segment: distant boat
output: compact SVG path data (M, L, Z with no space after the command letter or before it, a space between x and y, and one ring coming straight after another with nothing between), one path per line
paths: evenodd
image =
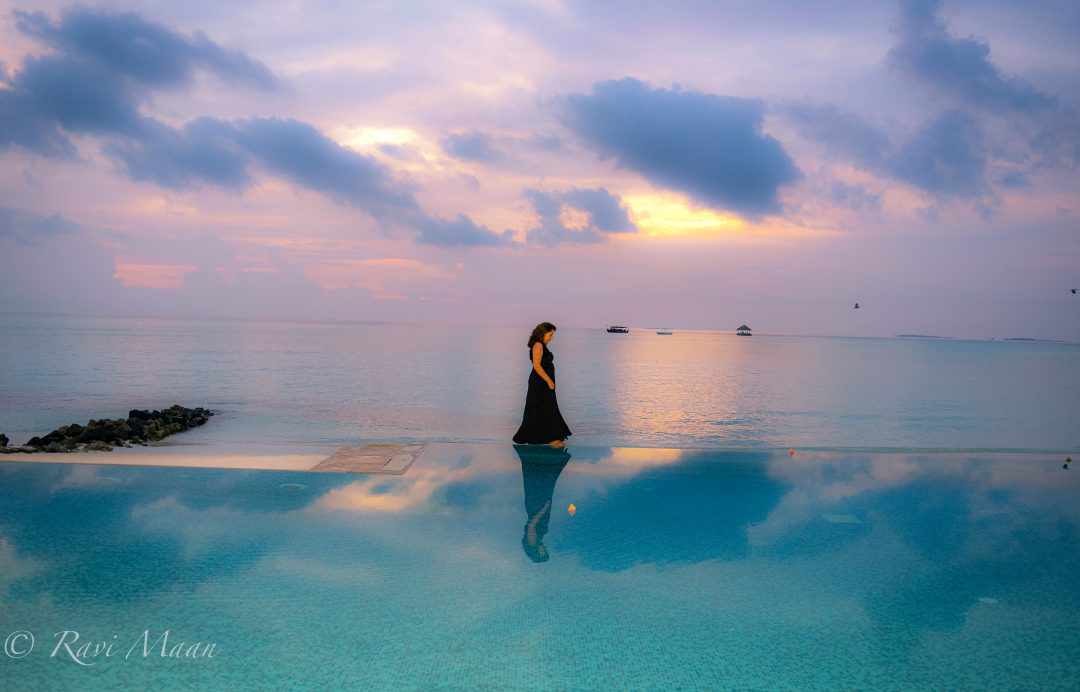
M629 329L624 326L611 325L607 327L606 331L609 333L628 333Z
M746 325L743 325L737 328L737 335L742 336L752 336L751 328Z
M674 333L671 331L657 331L656 334L659 335L671 335Z

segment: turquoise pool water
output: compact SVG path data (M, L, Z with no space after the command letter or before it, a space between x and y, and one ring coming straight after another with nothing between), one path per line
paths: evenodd
M1065 469L1057 456L988 454L870 454L570 446L567 452L507 445L433 443L404 477L0 462L0 638L6 641L0 671L6 689L478 688L495 689L1074 689L1080 677L1080 501L1080 468ZM75 653L84 642L112 643L114 655L77 661L60 643L66 639ZM167 629L169 646L203 644L192 658L161 657L157 643Z

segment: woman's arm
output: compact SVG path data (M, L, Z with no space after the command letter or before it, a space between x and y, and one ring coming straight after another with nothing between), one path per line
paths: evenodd
M537 342L532 346L532 360L533 368L540 377L545 381L546 381L550 389L555 389L555 382L550 378L544 370L541 364L541 360L543 352L543 347L541 343Z

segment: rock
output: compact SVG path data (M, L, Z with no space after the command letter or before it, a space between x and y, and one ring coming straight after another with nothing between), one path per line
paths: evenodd
M65 447L58 442L52 442L45 446L44 451L50 453L66 453L70 451Z
M84 429L80 424L72 424L67 426L63 426L55 431L63 437L76 437L82 433Z
M143 431L146 438L153 441L163 439L166 435L163 423L158 419L154 419L145 424Z
M112 451L113 447L107 443L103 441L95 441L86 446L85 450L89 452L97 452L95 451L107 452Z
M4 434L0 434L0 448L6 448L9 442L9 438Z
M61 443L65 436L58 431L53 431L41 439L41 445L46 447L54 443Z

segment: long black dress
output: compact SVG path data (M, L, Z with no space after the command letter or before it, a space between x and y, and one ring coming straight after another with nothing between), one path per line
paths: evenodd
M529 377L526 401L521 426L513 438L514 442L520 444L543 444L558 440L564 440L572 434L559 411L555 390L551 389L535 370L531 368ZM541 366L554 383L555 371L553 363L553 354L542 341L543 353L541 360ZM530 348L530 363L532 357Z

